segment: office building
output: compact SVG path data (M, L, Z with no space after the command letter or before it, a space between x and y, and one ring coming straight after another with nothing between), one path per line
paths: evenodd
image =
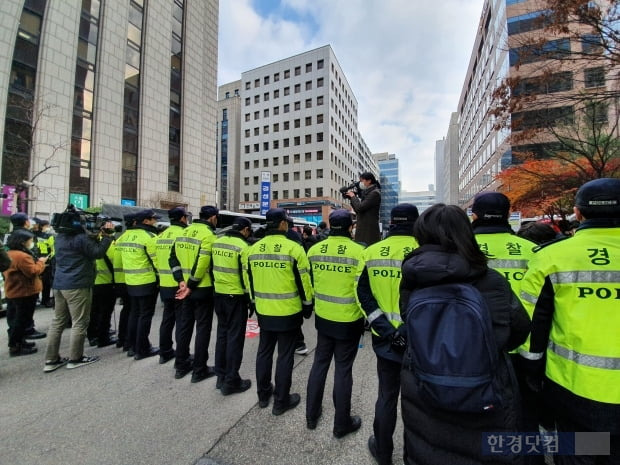
M0 22L3 31L0 58L0 134L3 149L0 179L16 201L4 213L11 209L27 210L30 215L44 217L64 209L69 200L83 209L107 203L166 208L175 205L184 205L196 211L201 204L215 202L217 53L218 1L151 0L100 1L2 0Z
M360 172L370 171L378 175L378 169L365 142L358 130L358 102L331 47L328 45L244 72L241 77L241 129L239 163L240 181L238 210L247 213L258 213L270 207L281 207L287 209L290 215L317 222L326 220L331 210L349 205L338 189L358 180Z
M425 210L437 202L436 198L436 194L434 185L430 184L427 191L400 191L400 203L409 203L413 204L417 207L420 214Z
M395 154L382 153L372 154L377 163L379 168L379 181L381 185L381 195L380 222L383 226L386 229L390 222L390 215L391 211L399 202L399 195L401 188L399 166L399 162Z
M459 141L458 134L458 114L454 111L451 116L447 135L443 140L436 141L435 162L435 171L436 201L441 203L457 205L459 201L458 192L459 157L458 146Z
M217 138L217 204L220 209L236 211L239 203L239 181L240 177L239 166L239 158L241 125L241 99L240 92L241 80L218 87L218 115Z

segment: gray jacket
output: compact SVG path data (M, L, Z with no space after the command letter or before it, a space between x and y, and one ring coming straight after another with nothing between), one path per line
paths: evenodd
M90 237L86 233L72 234L59 233L55 240L55 251L56 263L54 279L52 289L64 290L90 288L94 285L95 275L95 260L103 257L112 242L112 238L104 236L100 242Z

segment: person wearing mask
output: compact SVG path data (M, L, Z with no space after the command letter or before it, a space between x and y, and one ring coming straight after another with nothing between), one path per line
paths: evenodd
M367 442L371 454L380 465L392 464L393 438L397 417L397 409L400 390L400 377L403 354L406 343L406 337L399 309L399 298L400 272L403 259L417 247L417 243L413 237L413 226L419 215L416 205L403 203L394 207L391 211L391 223L390 232L387 238L365 249L358 270L358 278L356 293L363 312L367 319L372 333L372 345L377 358L378 394L373 425L373 434Z
M113 240L112 235L106 232L114 229L112 222L105 223L100 232L101 240L91 236L84 228L84 220L80 217L79 227L68 230L59 230L55 243L56 253L56 268L52 287L55 301L54 316L50 327L44 367L44 372L51 372L65 365L70 369L81 367L98 361L100 357L83 355L84 343L89 322L92 297L92 287L95 280L95 260L103 257ZM62 333L71 320L72 324L70 343L70 354L68 359L60 356L59 351Z
M21 230L30 231L32 227L30 219L27 214L20 212L10 215L10 219L14 232ZM32 313L29 318L29 322L27 325L25 332L25 338L29 340L33 340L45 338L48 335L44 332L39 331L35 328L34 315L36 305L32 309ZM33 255L38 259L36 244L37 246L37 239L35 235L34 244L32 251Z
M148 209L135 213L136 226L123 235L123 241L117 241L117 248L121 256L127 292L131 300L131 309L129 317L127 338L125 342L129 344L128 356L133 356L136 361L159 354L159 349L152 346L149 340L149 335L158 295L158 277L155 265L155 242L157 235L155 224L160 217L154 210Z
M219 211L215 206L201 206L198 220L194 220L176 240L170 254L169 263L173 276L179 287L175 298L183 301L181 320L177 320L176 338L175 379L181 379L192 370L191 383L197 383L216 375L214 367L207 365L209 345L213 320L214 306L212 267L212 246L216 239L215 231ZM189 349L194 323L196 323L195 351L193 362L190 357Z
M369 246L379 241L381 238L379 227L379 215L381 200L381 194L380 185L373 174L369 172L365 172L360 175L360 180L358 184L359 194L357 194L352 190L347 191L345 195L350 199L351 205L357 216L355 237L355 241Z
M521 300L533 317L529 349L521 353L526 359L529 384L536 390L542 390L545 403L552 408L558 432L604 432L609 434L609 455L605 457L565 455L556 455L553 460L559 465L586 464L617 464L620 452L620 316L618 300L620 268L620 179L600 178L583 184L577 191L574 210L580 226L571 238L542 246L533 257L521 285Z
M259 407L266 408L272 395L274 399L272 414L278 416L297 406L301 399L299 393L290 394L295 345L303 319L311 317L313 306L312 302L313 294L309 272L309 263L302 246L286 237L288 229L288 217L285 210L280 208L273 208L266 212L266 236L249 248L245 265L246 288L250 290L251 299L255 305L260 331L260 337L256 360L256 373ZM275 386L271 383L272 376L273 355L277 343L279 352L276 361Z
M333 434L337 439L360 429L362 422L360 416L351 416L351 400L353 381L352 370L359 346L359 340L364 328L364 316L355 297L355 287L357 269L361 261L364 247L351 239L352 219L349 211L341 209L332 212L329 217L331 229L330 236L325 240L311 248L308 253L315 300L315 325L318 333L315 353L307 384L306 421L308 429L314 430L322 413L322 404L327 374L333 358L335 362L333 397L335 411Z
M160 279L159 285L160 297L163 304L163 311L159 334L160 364L164 364L176 357L173 345L173 333L177 316L181 311L182 301L175 298L178 288L178 284L174 278L169 263L170 253L176 239L181 236L187 227L188 215L184 207L176 207L168 210L170 226L155 239L156 258L155 262Z
M115 291L115 297L121 298L122 306L119 316L118 330L116 348L122 348L126 352L133 348L128 335L129 318L131 311L131 300L127 292L127 288L125 280L125 274L123 269L122 258L120 250L115 246L113 259ZM126 241L126 237L131 233L130 231L136 227L135 213L124 214L125 230L116 240L116 245Z
M215 312L217 316L217 337L215 351L215 369L217 376L217 385L223 395L243 392L251 388L251 380L240 378L239 371L242 361L247 318L253 311L253 307L249 310L249 291L245 288L242 265L244 256L249 246L246 239L252 234L251 221L243 217L237 217L225 235L215 240L212 247L212 254L215 297Z
M37 352L36 344L25 341L25 330L30 321L30 316L34 310L38 295L42 288L40 276L44 271L46 265L47 257L36 258L32 251L34 244L34 234L24 228L13 232L7 241L8 253L10 260L10 265L4 273L5 294L7 301L8 344L10 356L29 355Z
M516 348L525 341L530 327L530 318L503 275L487 265L487 258L478 246L470 221L465 212L457 206L438 203L425 210L414 224L413 233L419 245L402 263L400 308L403 321L411 329L408 319L418 317L409 313L411 300L416 301L417 295L441 295L443 285L457 289L460 284L471 285L470 295L479 298L480 306L460 306L473 313L460 313L463 318L462 327L456 327L460 322L441 320L455 315L454 307L445 308L441 306L445 301L433 300L414 308L437 309L440 315L434 316L435 326L443 330L429 331L415 340L411 333L401 373L401 410L404 426L404 461L405 465L508 463L522 465L524 456L484 455L482 445L486 432L520 432L518 387L507 352ZM481 382L474 378L463 378L471 384L454 384L454 377L442 376L447 370L458 371L463 367L451 365L458 361L468 367L474 366L478 369L489 368L489 372L479 371L480 376L493 380L492 391L501 401L461 411L461 401L454 408L450 403L457 397L463 402L479 398L473 395L466 397L466 389L474 389ZM433 344L429 351L439 346L445 349L434 351L437 376L428 376L413 366L420 361L420 344L425 350L432 340ZM472 360L469 353L474 348L483 350L488 360ZM437 385L441 385L441 398L428 395ZM468 329L477 332L475 336L462 333ZM480 341L482 334L493 339ZM451 305L459 305L463 296ZM427 336L434 339L420 341ZM495 363L483 364L491 359ZM424 363L433 363L426 358ZM476 337L473 342L467 338Z

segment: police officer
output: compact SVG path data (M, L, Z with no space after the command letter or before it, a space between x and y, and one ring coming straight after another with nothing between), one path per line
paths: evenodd
M131 309L129 318L128 333L129 345L128 356L133 356L136 361L159 354L159 349L152 346L149 340L149 335L158 295L158 278L155 265L155 242L157 230L154 225L160 217L152 210L148 209L135 213L136 226L123 236L123 241L117 241L117 248L121 254L122 266L125 276L127 292L131 300Z
M173 359L175 355L172 336L175 325L176 314L181 312L181 301L174 298L179 286L172 274L169 263L170 252L176 239L182 235L188 221L188 215L184 207L176 207L168 210L170 226L157 237L155 241L156 266L160 279L160 297L163 304L163 311L159 334L160 364L164 364Z
M176 297L183 301L181 320L177 320L176 338L177 346L175 364L175 378L180 379L193 370L191 382L197 383L215 375L213 366L207 366L208 352L214 311L212 267L212 245L216 238L215 229L217 222L218 209L213 206L202 206L198 218L176 239L170 255L170 265L173 275L179 286ZM189 349L194 323L196 323L195 354L192 362L190 358Z
M252 224L249 219L242 217L237 217L228 231L213 243L212 254L215 296L215 311L218 320L215 353L215 369L218 379L216 387L220 388L223 395L243 392L251 388L251 381L247 379L241 379L239 374L243 353L246 324L248 313L249 293L245 287L243 279L242 256L246 253L249 246L247 239L252 233Z
M272 393L274 397L272 413L277 416L297 406L300 401L299 393L290 394L295 345L303 319L311 317L313 291L311 285L308 260L302 246L287 238L288 224L286 210L279 208L272 208L266 214L266 236L249 248L245 271L245 279L255 305L260 329L260 338L256 361L257 392L261 409L267 407ZM276 363L275 390L271 382L273 354L277 343L278 355Z
M546 402L553 408L558 432L610 432L610 457L558 455L553 458L558 465L574 464L617 463L620 452L620 293L620 179L602 178L585 183L576 194L574 211L581 224L572 238L543 246L531 260L521 286L521 299L533 316L530 349L522 354L529 360L530 375L529 383L538 388L544 375L544 393Z
M333 433L335 437L340 438L359 429L361 425L361 417L351 416L352 368L358 350L360 337L364 329L364 317L356 299L354 286L358 267L361 260L364 247L351 239L352 221L351 215L347 210L341 209L332 212L329 217L331 228L330 236L319 244L315 244L308 252L315 298L315 324L318 334L314 360L309 376L307 386L306 421L308 429L315 429L322 412L322 403L326 378L333 357L335 364L333 396L335 410Z
M38 226L37 231L33 231L37 239L38 257L48 257L45 269L41 277L43 288L41 294L41 304L49 308L53 307L53 302L51 296L51 290L54 252L54 236L50 232L50 224L48 220L42 219L36 219Z
M88 338L91 346L105 347L119 342L116 337L110 335L110 322L116 303L116 296L114 288L114 268L113 264L115 251L115 244L113 241L108 248L105 255L95 261L96 272L92 295L91 318L87 333ZM114 228L104 230L105 234L111 237L114 233Z
M472 225L476 239L481 250L488 257L488 266L495 269L507 279L513 292L518 296L521 281L527 269L528 263L534 254L533 250L535 243L516 235L508 222L510 211L510 201L504 194L497 192L483 192L476 195L472 207ZM521 364L522 357L517 355L518 349L511 356L517 376L522 396L521 409L524 431L538 431L544 408L539 402L538 395L529 389L525 380L525 374ZM538 463L544 464L544 455L526 457L530 464Z
M377 357L377 370L379 385L373 426L374 434L368 441L369 450L379 464L392 464L393 437L397 416L397 408L400 389L400 375L403 353L406 347L406 338L399 308L399 289L401 274L401 265L404 258L418 246L413 236L413 225L419 215L416 205L404 203L398 205L391 210L391 227L387 237L365 249L362 262L358 270L359 278L357 288L357 295L372 331L373 348Z
M133 348L128 336L129 317L131 308L131 300L127 292L127 288L125 280L125 275L122 264L122 258L120 250L115 246L113 258L115 291L115 297L120 297L122 301L122 308L119 315L118 334L118 340L116 344L116 348L123 348L123 351L127 352L131 349L133 352ZM135 214L129 213L124 215L124 219L126 230L116 239L116 245L125 242L127 236L132 233L130 231L136 227Z

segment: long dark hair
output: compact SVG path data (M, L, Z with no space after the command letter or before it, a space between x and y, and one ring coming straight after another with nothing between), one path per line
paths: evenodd
M413 228L413 234L420 246L427 244L437 245L447 252L457 253L470 263L473 268L487 268L487 258L480 249L476 241L470 221L465 212L456 205L446 205L442 203L438 203L425 210L416 221Z

